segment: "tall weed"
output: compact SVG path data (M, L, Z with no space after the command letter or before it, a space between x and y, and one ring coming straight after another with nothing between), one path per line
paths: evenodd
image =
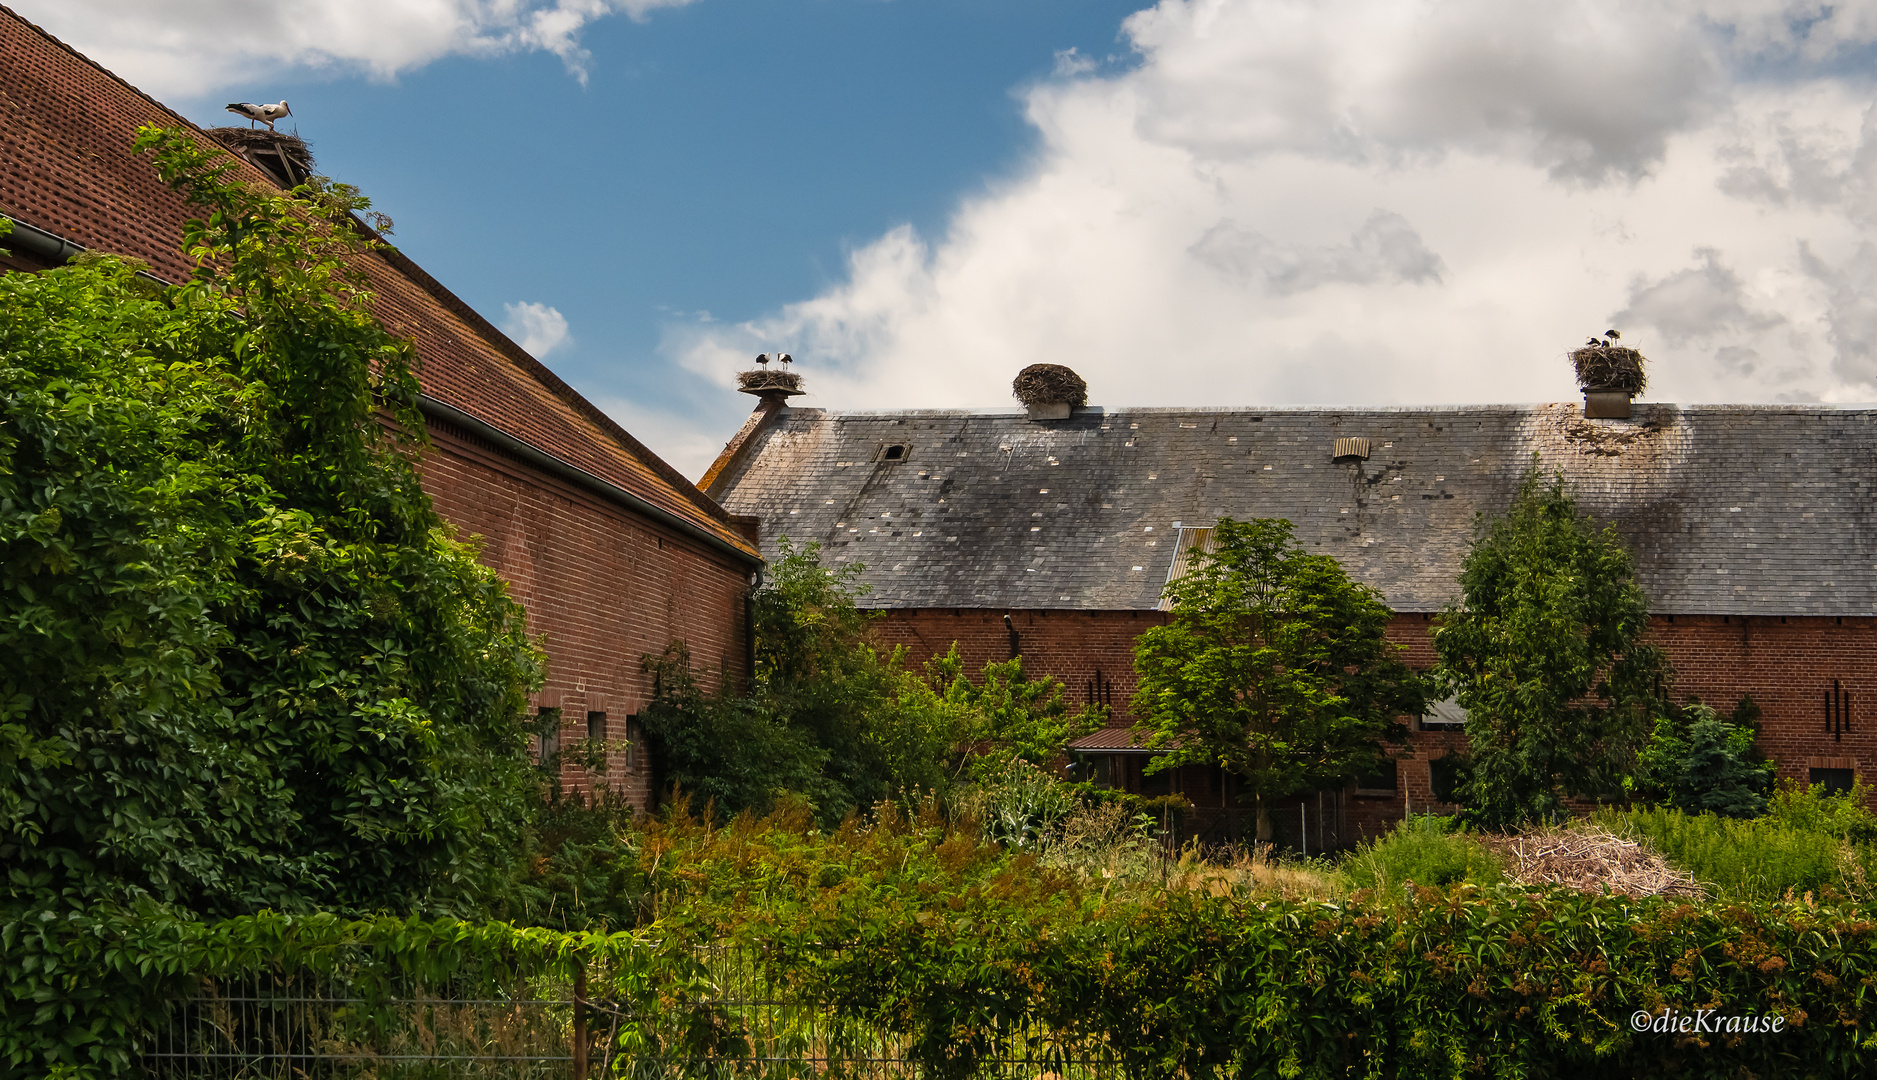
M1464 883L1485 887L1506 880L1504 861L1462 830L1457 832L1451 819L1435 815L1416 815L1405 820L1392 832L1359 846L1339 867L1339 876L1348 888L1372 890L1381 898L1402 894L1404 886L1443 887Z
M1720 896L1731 900L1776 899L1784 896L1831 891L1861 900L1871 895L1870 883L1877 874L1877 820L1866 807L1863 785L1846 794L1829 795L1821 788L1786 785L1773 795L1766 815L1745 821L1708 814L1689 814L1665 807L1601 811L1594 819L1613 831L1641 840L1662 853L1672 864L1715 886Z

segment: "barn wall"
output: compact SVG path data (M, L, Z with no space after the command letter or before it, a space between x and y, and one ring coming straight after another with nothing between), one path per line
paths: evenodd
M642 669L643 656L660 653L673 638L687 642L695 668L723 674L739 686L748 676L746 570L730 557L506 455L493 446L449 424L429 424L433 448L421 464L422 479L439 513L466 539L478 538L481 560L509 582L511 595L526 608L529 634L543 638L549 659L546 685L532 702L536 708L562 708L562 745L586 737L588 712L605 712L605 739L632 745L629 751L610 754L603 773L563 763L560 780L568 790L586 790L602 782L643 809L654 792L656 778L632 718L651 697L650 677Z
M1676 668L1676 698L1696 696L1726 713L1747 693L1762 707L1760 748L1778 762L1780 778L1805 781L1811 768L1851 768L1868 784L1877 784L1877 619L1820 617L1660 615L1652 618L1651 633ZM1131 659L1134 636L1165 619L1160 612L1090 612L1020 611L1011 613L1030 675L1061 678L1074 702L1087 701L1098 671L1118 724L1128 722L1127 703L1137 687ZM876 624L882 641L906 645L915 664L958 643L970 672L1010 654L1002 612L978 609L890 609ZM1434 801L1428 763L1465 745L1460 733L1416 731L1411 742L1413 753L1399 761L1396 797L1346 794L1340 811L1348 836L1370 836L1386 830L1407 812L1452 810ZM1388 636L1406 649L1404 660L1422 670L1434 665L1431 616L1407 613L1393 618ZM1849 692L1850 731L1835 737L1825 731L1824 698L1835 679Z

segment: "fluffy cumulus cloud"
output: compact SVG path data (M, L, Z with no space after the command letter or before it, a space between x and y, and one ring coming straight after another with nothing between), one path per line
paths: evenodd
M795 353L814 393L806 404L885 408L1008 405L1009 379L1028 362L1068 362L1087 378L1096 404L1393 403L1562 400L1575 393L1565 350L1614 324L1653 360L1652 397L1678 401L1877 400L1877 137L1870 58L1877 47L1877 5L1777 0L1562 0L1542 5L1483 0L1166 0L1123 23L1135 56L1123 64L1068 54L1024 99L1039 145L1026 166L961 205L941 236L899 227L852 251L844 279L818 294L743 324L673 327L666 346L688 368L724 384L747 354L780 346Z
M589 56L579 43L584 26L613 13L643 20L654 8L683 6L694 0L298 0L294 2L220 0L26 0L20 11L159 100L207 94L287 67L390 78L448 55L486 56L525 50L544 50L559 56L574 75L584 80Z
M504 304L505 316L502 329L531 355L540 360L561 346L572 343L566 318L556 308L536 302Z

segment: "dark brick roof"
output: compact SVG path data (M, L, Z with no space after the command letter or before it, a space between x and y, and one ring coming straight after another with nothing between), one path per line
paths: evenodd
M0 7L0 202L0 212L94 249L130 255L150 263L154 274L171 281L185 280L191 269L179 248L181 222L197 213L161 183L147 160L131 153L136 127L145 124L184 128L211 144L192 124L4 7ZM722 508L401 253L393 251L361 261L376 296L375 311L392 329L415 340L421 361L419 377L426 393L693 524L731 546L751 553L750 543ZM261 172L242 164L250 180L268 182Z
M1584 511L1614 524L1632 547L1655 612L1673 614L1872 615L1877 603L1877 408L1818 405L1685 406L1639 403L1633 420L1586 420L1572 403L1528 406L1082 410L1065 422L1030 422L1023 413L782 411L723 485L721 499L732 513L760 515L764 552L773 553L779 535L822 542L834 563L863 562L870 605L895 608L1146 609L1156 608L1177 544L1177 525L1208 527L1220 517L1288 517L1307 548L1334 555L1354 577L1380 588L1396 610L1435 611L1448 601L1478 513L1502 511L1534 455L1546 470L1563 469ZM1367 437L1372 453L1366 461L1333 461L1337 437ZM883 457L889 446L907 447L896 461Z

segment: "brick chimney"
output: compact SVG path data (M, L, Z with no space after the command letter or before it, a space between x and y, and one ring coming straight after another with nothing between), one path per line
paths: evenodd
M758 404L739 431L728 443L699 482L698 487L714 500L756 442L756 438L787 405L787 398L804 394L802 377L788 368L793 359L784 352L774 356L779 368L769 368L771 354L761 354L757 359L757 367L738 373L738 391L758 397Z

